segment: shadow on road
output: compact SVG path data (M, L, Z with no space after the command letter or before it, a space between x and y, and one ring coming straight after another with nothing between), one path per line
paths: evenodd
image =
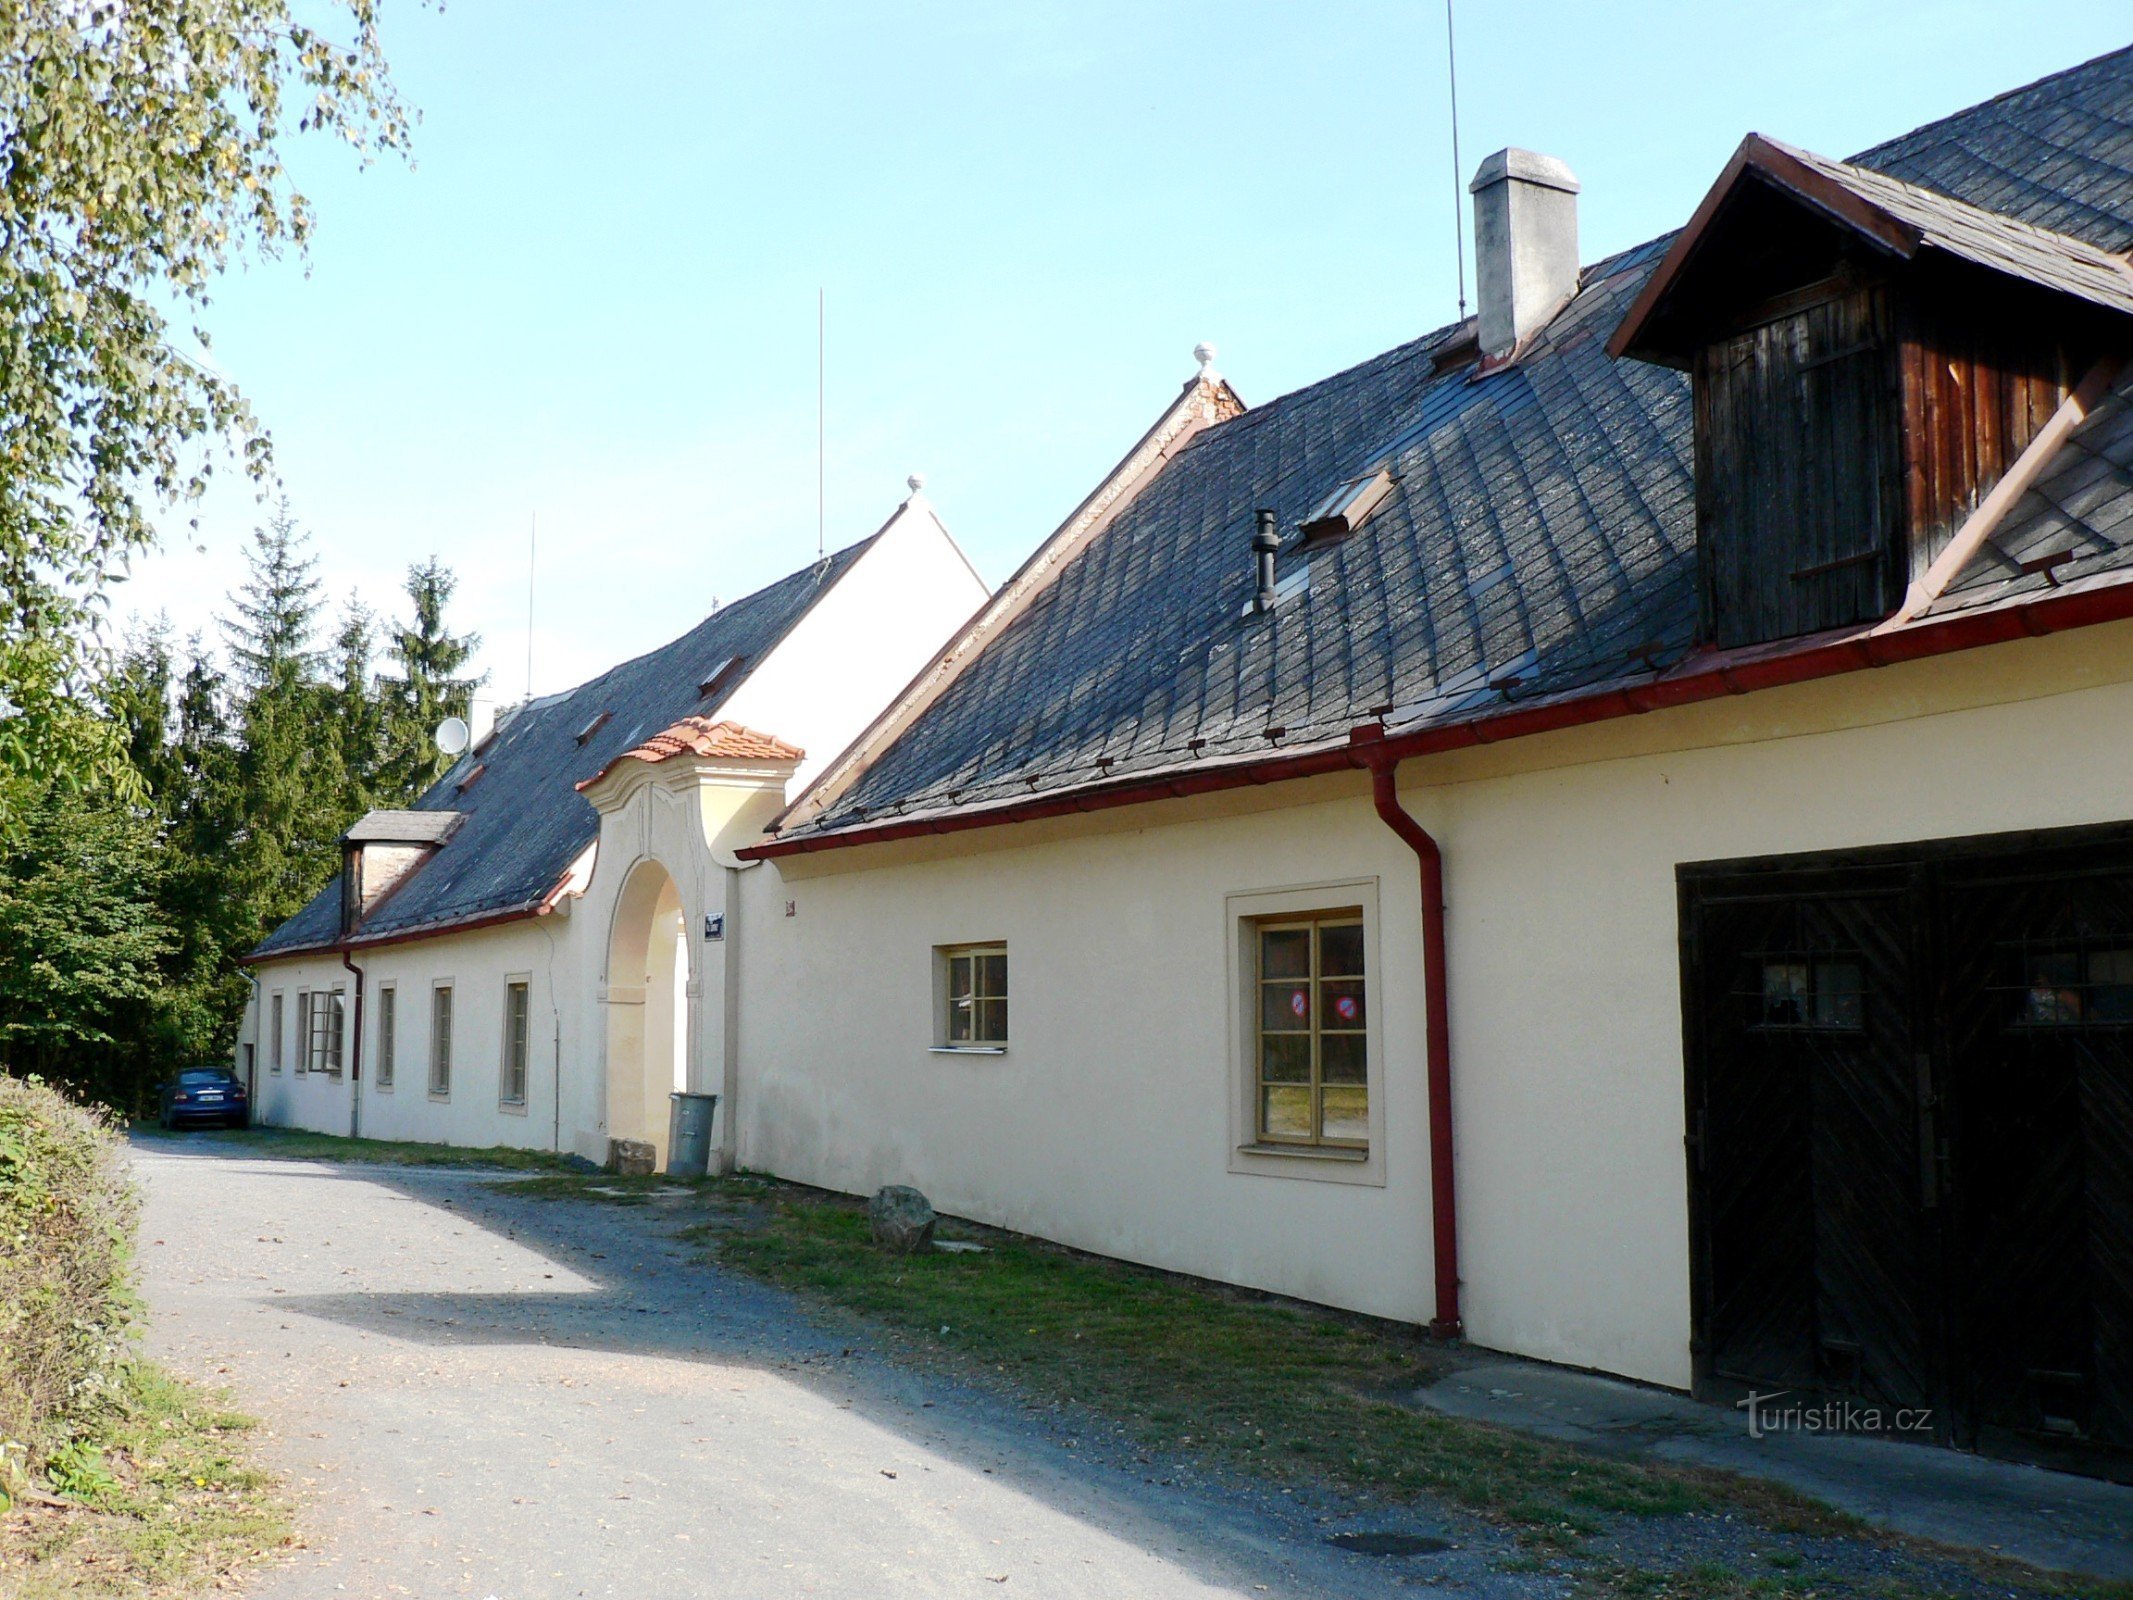
M1148 1454L1093 1416L1028 1404L950 1376L891 1361L876 1341L784 1292L717 1265L675 1232L712 1214L710 1206L626 1206L513 1196L509 1175L460 1169L330 1164L263 1157L235 1142L139 1134L140 1149L273 1177L307 1218L334 1218L319 1248L359 1210L333 1193L356 1184L421 1208L404 1237L478 1228L491 1244L516 1246L582 1287L357 1290L323 1293L268 1286L275 1309L398 1340L449 1348L528 1347L591 1351L749 1369L807 1389L919 1448L991 1477L1030 1501L1153 1551L1206 1584L1252 1596L1364 1596L1423 1581L1531 1596L1534 1581L1492 1569L1513 1544L1485 1523L1435 1507L1362 1505L1213 1478L1191 1462ZM1410 1534L1454 1547L1431 1555L1369 1555L1330 1546L1329 1537L1362 1531ZM410 1274L434 1282L438 1265L415 1260Z

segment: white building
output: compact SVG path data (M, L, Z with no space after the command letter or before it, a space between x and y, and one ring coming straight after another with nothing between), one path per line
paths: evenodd
M237 1047L259 1121L377 1137L555 1149L606 1159L612 1139L646 1140L664 1157L669 1092L681 1088L718 1093L731 1078L728 963L741 938L732 842L754 840L796 784L850 742L986 598L986 588L917 489L875 535L715 613L686 635L566 693L538 699L506 717L410 811L372 813L349 832L342 875L252 954L254 988Z
M670 1048L724 1094L724 1159L837 1190L915 1182L944 1209L1104 1253L1435 1327L1494 1347L1715 1395L1753 1384L1930 1407L1943 1439L2084 1462L2133 1450L2133 596L2133 190L2133 50L1998 98L1841 163L1751 137L1682 232L1578 268L1575 180L1559 161L1507 150L1475 180L1480 314L1255 409L1204 367L1115 471L840 756L812 768L735 735L677 736L666 759L583 762L599 817L545 917L439 944L482 973L485 1095L514 1029L511 972L553 999L562 1098L552 1142L593 1155L655 1113ZM367 1130L489 1142L514 1130L494 1104L432 1117L400 1090ZM260 1074L266 1114L346 1126L347 1089ZM717 715L818 751L838 746L735 700Z

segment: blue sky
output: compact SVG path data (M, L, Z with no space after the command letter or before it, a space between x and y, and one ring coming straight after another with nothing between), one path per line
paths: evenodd
M815 295L829 297L828 519L833 547L878 526L913 470L989 581L1011 572L1177 391L1203 338L1249 402L1295 388L1452 319L1456 300L1443 10L1437 0L807 3L452 3L443 11L391 4L384 26L403 95L421 111L414 163L357 167L337 145L298 144L291 165L320 213L309 261L256 264L226 280L209 315L215 354L273 430L293 511L312 532L328 591L390 609L405 565L436 551L462 574L460 621L483 632L492 694L515 699L527 686L527 524L540 517L531 683L549 693L681 632L707 611L810 560L815 546ZM1582 254L1591 260L1677 225L1751 128L1837 156L2127 42L2123 0L2051 3L1466 3L1458 20L1463 165L1513 142L1563 157L1581 177ZM139 563L118 612L167 611L181 633L204 625L241 572L240 549L262 509L234 485L165 520L165 548Z

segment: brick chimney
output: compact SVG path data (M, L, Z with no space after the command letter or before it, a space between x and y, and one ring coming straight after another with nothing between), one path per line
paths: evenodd
M1480 350L1485 361L1508 357L1524 339L1545 325L1576 291L1579 269L1576 200L1580 184L1561 160L1514 147L1495 152L1482 162L1469 187L1473 194Z

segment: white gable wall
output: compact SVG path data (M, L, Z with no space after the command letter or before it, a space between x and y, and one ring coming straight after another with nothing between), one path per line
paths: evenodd
M914 494L833 589L819 599L767 659L752 671L717 715L800 746L807 755L789 791L795 796L861 733L988 597L985 585L922 497Z

